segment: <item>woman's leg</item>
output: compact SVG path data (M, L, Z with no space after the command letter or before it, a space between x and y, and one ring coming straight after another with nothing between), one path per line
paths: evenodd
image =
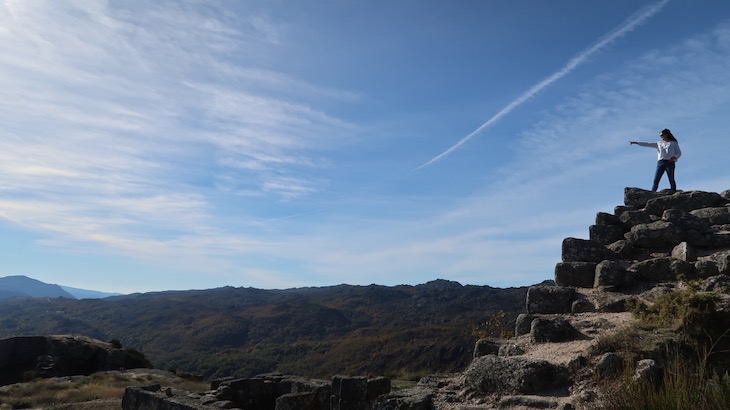
M666 163L666 170L672 192L676 191L675 172L675 162L669 161L667 162Z
M661 160L657 162L657 166L653 183L652 191L657 191L660 180L665 171L665 162Z

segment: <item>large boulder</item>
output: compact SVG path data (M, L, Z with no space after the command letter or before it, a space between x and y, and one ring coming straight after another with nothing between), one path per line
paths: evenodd
M584 336L566 320L559 317L539 317L532 320L530 334L532 343L557 343L580 339Z
M620 259L619 255L609 249L603 244L595 241L575 238L565 238L562 243L562 262L593 262L597 263L606 260Z
M632 264L628 261L603 261L596 265L595 272L594 288L620 289L629 288L635 285L636 281L633 273L628 271L628 267Z
M569 313L571 309L571 305L576 296L576 290L570 287L554 286L532 286L527 290L526 305L527 313L532 314L540 313L544 314L557 313Z
M538 394L542 392L551 392L557 389L566 390L569 383L566 369L543 360L532 360L519 357L502 357L489 355L481 357L474 360L464 373L466 386L480 394L504 393Z
M677 275L682 275L691 278L696 276L696 270L694 264L669 257L658 257L636 262L632 264L628 267L628 271L633 272L638 280L642 281L653 282L672 281L677 280Z
M670 222L662 221L658 221L648 224L639 224L632 227L630 232L625 235L626 239L638 247L648 248L661 247L669 245L675 245L681 242L681 232L675 225Z
M629 229L633 226L640 224L648 224L657 221L658 217L650 215L646 211L642 210L630 210L622 212L619 216L619 220L626 229Z
M624 204L628 207L632 207L637 209L644 208L648 200L655 198L659 195L659 193L639 188L626 187L624 190Z
M589 288L593 286L596 264L593 262L564 262L556 264L555 270L555 281L558 286L571 286L576 287Z
M622 227L614 225L593 225L589 227L589 239L593 241L598 242L602 244L607 245L616 241L624 238L625 231Z
M723 206L721 207L715 207L703 208L691 211L691 215L692 215L704 221L709 225L715 225L730 224L730 206Z
M666 196L661 196L648 200L644 208L649 213L653 215L661 215L666 210L671 209L675 209L687 212L703 208L712 207L724 206L728 201L717 193L700 191L688 191L686 192L678 192L672 195Z
M61 335L39 336L15 337L0 340L0 385L18 382L26 375L30 374L37 377L47 377L81 375L88 375L98 371L117 370L125 367L126 353L109 343L83 336Z

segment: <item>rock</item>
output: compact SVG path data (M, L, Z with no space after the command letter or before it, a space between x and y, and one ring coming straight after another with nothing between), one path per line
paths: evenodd
M706 292L719 291L723 293L727 293L730 292L730 276L724 275L718 275L709 277L702 281L699 286L699 289Z
M88 375L97 371L118 370L125 367L125 352L116 348L109 343L83 336L56 335L54 336L37 336L15 337L0 340L0 385L15 383L23 380L24 376L27 372L32 372L39 377L51 377L81 375ZM39 362L38 357L45 358Z
M280 396L276 399L275 406L275 410L294 410L311 409L315 408L317 401L317 395L313 392L304 392L300 393L288 393Z
M564 342L583 338L583 335L566 320L560 317L548 318L537 317L532 321L530 334L532 343L551 343Z
M710 257L716 264L718 268L719 274L730 275L730 251L720 251L722 252L717 252L711 255Z
M552 399L528 396L509 396L501 398L497 407L506 409L519 408L542 409L548 409L557 408L558 404L556 400Z
M498 356L502 357L517 356L521 355L525 353L525 349L518 345L511 343L505 344L500 347L498 354Z
M625 238L636 246L646 248L660 247L668 245L677 245L681 240L680 232L676 226L670 222L662 221L657 221L647 224L640 224L632 226L630 231L625 234Z
M631 210L623 212L619 216L619 221L628 229L635 225L642 224L648 224L656 221L656 219L646 212L642 210Z
M641 298L651 302L655 301L658 297L662 295L670 292L674 290L673 286L666 284L660 284L645 292L641 293Z
M693 211L690 213L675 209L664 210L662 217L662 221L670 222L679 229L686 231L694 231L702 233L709 232L711 224L707 220L700 218L693 213L697 211Z
M616 215L603 212L598 212L596 216L595 225L604 226L617 226L622 224Z
M574 301L571 305L571 313L575 314L578 313L582 313L595 311L595 306L588 300L584 298L579 298Z
M519 357L499 357L490 355L475 359L465 371L465 385L477 393L488 394L497 392L504 393L534 394L557 390L566 390L569 382L566 369L542 360L532 360Z
M480 357L486 355L497 355L500 349L500 344L493 339L488 338L484 338L478 340L475 344L473 357L475 358Z
M601 377L611 377L616 376L622 371L623 367L623 359L618 354L614 353L605 353L599 360L595 367L596 373Z
M562 262L593 262L597 263L603 260L608 260L619 259L618 255L607 248L604 244L594 241L575 238L564 238L562 245Z
M633 273L628 271L631 262L626 261L602 261L595 267L595 280L593 285L595 288L622 289L632 287L636 282Z
M588 360L585 356L581 354L578 354L572 357L568 364L568 368L572 370L572 371L576 371L579 369L584 367L588 364Z
M556 264L555 270L555 281L558 286L568 286L589 288L593 286L596 263L592 262L564 262Z
M624 238L625 230L621 227L613 225L593 225L589 227L589 239L605 245L607 245L616 241Z
M650 384L650 385L657 386L661 384L662 376L662 369L654 360L650 359L643 359L638 362L635 371L633 378L638 381L644 381Z
M676 280L676 273L671 271L671 266L673 259L668 257L660 257L658 258L653 258L637 262L630 265L628 269L631 272L635 274L637 279L645 281L654 282L672 281Z
M627 301L633 298L631 296L619 293L607 292L602 292L595 297L596 305L596 310L599 312L607 312L612 313L625 312L627 309Z
M432 401L433 393L430 389L418 388L414 388L401 390L379 397L373 410L434 410Z
M629 207L640 208L644 208L648 200L656 197L659 195L655 192L638 188L632 188L628 187L624 189L624 202L625 206Z
M697 260L697 251L686 242L682 242L673 248L671 256L676 259L688 262L693 262Z
M620 240L608 245L607 244L607 248L614 253L619 255L620 259L627 259L631 257L635 252L635 248L632 243L624 239L625 240Z
M677 192L676 194L668 196L661 196L654 198L648 200L644 208L649 213L653 215L661 215L666 209L675 209L687 212L703 208L722 206L728 202L718 194L713 192L693 191L686 192Z
M721 207L716 207L704 208L698 209L691 211L691 215L697 218L706 221L707 226L713 225L730 224L730 206L723 206Z
M696 273L699 278L708 278L714 276L719 275L719 271L717 263L711 260L701 260L696 262L695 263L695 267Z
M566 313L570 312L571 306L576 294L575 289L567 287L555 286L533 286L528 289L526 300L526 307L527 313Z
M532 320L535 320L533 315L523 313L518 315L516 319L515 326L515 336L519 336L530 333L531 325Z

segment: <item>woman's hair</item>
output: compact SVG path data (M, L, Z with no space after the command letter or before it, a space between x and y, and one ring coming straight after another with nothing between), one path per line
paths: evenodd
M660 133L660 135L662 135L666 136L669 141L676 141L678 140L674 137L669 129L665 128Z

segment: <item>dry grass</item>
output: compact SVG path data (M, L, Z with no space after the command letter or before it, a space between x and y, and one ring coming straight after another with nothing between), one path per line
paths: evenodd
M0 409L42 409L101 410L121 408L121 401L126 387L133 385L158 383L164 386L171 386L181 390L196 391L204 391L209 389L208 383L190 381L160 373L146 373L142 371L137 371L133 373L117 372L107 372L97 373L90 376L82 376L67 378L46 379L0 387Z

